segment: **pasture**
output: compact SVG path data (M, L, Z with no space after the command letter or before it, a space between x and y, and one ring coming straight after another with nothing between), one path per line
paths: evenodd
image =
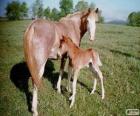
M81 45L82 48L95 48L99 52L101 60L103 64L101 68L104 78L105 94L105 98L103 101L101 98L101 88L99 83L95 95L90 95L90 91L92 90L92 85L93 83L92 76L95 76L87 69L83 69L80 73L78 80L77 87L76 101L74 105L70 110L69 105L70 104L68 99L71 94L66 91L67 69L66 67L64 77L62 81L62 94L57 93L56 89L56 84L58 77L59 68L60 64L60 60L48 61L46 65L43 81L43 89L39 91L39 99L38 110L40 116L110 116L108 115L117 116L124 116L126 109L140 109L140 27L133 27L117 25L105 24L97 24L96 38L93 44L88 40L88 34L85 35ZM28 78L29 74L28 70L24 61L23 48L23 34L27 26L31 21L25 20L27 21L17 21L5 22L7 21L0 22L0 116L31 116L30 109L31 98L32 86L31 80Z

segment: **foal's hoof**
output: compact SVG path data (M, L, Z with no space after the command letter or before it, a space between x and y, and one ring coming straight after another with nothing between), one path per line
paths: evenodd
M73 94L71 97L69 97L70 102L73 98Z
M71 109L73 105L73 104L71 102L70 107Z
M90 95L94 94L95 92L96 91L91 91Z
M102 98L102 100L106 97L103 95Z
M66 88L68 92L71 92L71 89L68 87Z

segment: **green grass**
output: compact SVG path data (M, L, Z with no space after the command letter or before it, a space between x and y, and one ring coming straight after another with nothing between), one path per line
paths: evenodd
M93 44L88 39L88 35L85 35L82 41L81 47L86 48L92 47L98 51L103 65L101 69L105 78L104 84L105 86L105 99L101 101L101 96L97 93L102 91L99 83L98 85L97 92L93 95L89 95L89 92L92 88L92 80L93 74L87 69L83 69L80 73L78 81L77 88L76 101L72 109L69 108L69 104L68 97L71 95L65 90L66 84L66 78L62 79L63 90L63 94L58 94L53 86L56 82L60 65L60 61L50 61L47 66L45 74L43 79L43 83L44 87L39 93L39 102L38 109L40 116L103 116L101 115L107 116L111 115L116 116L125 116L125 110L129 108L140 108L140 28L136 27L122 26L116 25L102 24L98 24L97 27L96 38ZM0 116L31 116L31 114L28 110L28 107L25 92L22 91L26 83L23 84L22 80L19 82L20 84L16 86L11 80L11 78L18 78L15 80L19 80L20 78L24 78L24 82L29 79L23 75L29 75L24 64L23 46L23 34L27 26L31 21L14 21L12 22L0 22ZM31 84L31 80L29 80L29 86L30 92L32 88Z

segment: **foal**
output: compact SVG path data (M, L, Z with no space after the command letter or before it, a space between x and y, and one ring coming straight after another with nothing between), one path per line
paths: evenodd
M102 64L101 62L98 54L95 50L91 49L83 50L75 45L70 38L63 36L63 38L60 42L59 53L57 54L61 57L63 54L67 53L69 57L70 60L69 63L70 70L68 78L69 80L68 90L70 90L70 82L71 76L73 76L72 91L72 96L68 99L71 100L70 108L72 107L75 101L76 90L76 86L78 75L79 72L81 68L88 67L99 76L101 82L102 94L102 99L104 99L105 95L104 95L105 93L103 83L103 77L102 73L99 68ZM91 94L95 94L94 93L96 89L97 80L95 77L94 81L93 90L92 88Z

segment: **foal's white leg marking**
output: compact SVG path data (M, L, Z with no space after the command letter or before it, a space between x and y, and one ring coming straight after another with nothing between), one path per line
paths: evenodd
M67 88L68 92L71 92L71 81L72 71L72 67L69 66L68 69L68 75Z
M95 77L94 82L93 88L90 94L94 94L95 90L96 90L97 80Z
M74 105L76 92L76 86L78 75L79 70L76 70L74 73L73 83L72 87L73 86L72 90L73 88L72 92L72 96L68 99L71 100L70 108Z
M61 69L60 72L57 84L57 89L58 93L61 93L61 81L63 73L63 69Z
M35 84L34 83L33 94L32 107L33 116L38 116L37 105L38 102L37 99L38 94L37 96L38 90Z

